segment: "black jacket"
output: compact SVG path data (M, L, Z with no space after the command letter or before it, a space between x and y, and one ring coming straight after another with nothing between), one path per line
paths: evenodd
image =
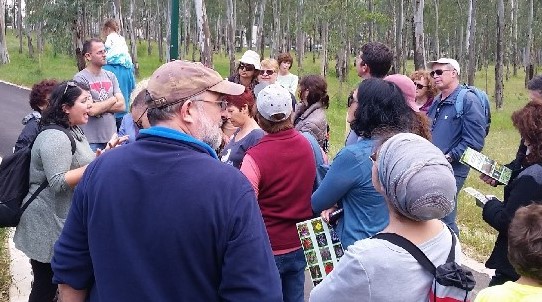
M528 205L534 202L542 204L542 164L534 164L523 169L518 176L509 182L504 189L504 202L494 199L487 202L483 209L483 219L491 226L499 232L495 245L491 255L486 263L486 267L495 269L500 273L507 275L512 279L520 278L508 260L508 240L507 235L508 231L508 227L518 208Z
M25 116L22 122L25 126L21 132L17 140L15 145L14 152L18 151L20 149L33 143L39 132L39 124L41 117L40 113L35 111Z

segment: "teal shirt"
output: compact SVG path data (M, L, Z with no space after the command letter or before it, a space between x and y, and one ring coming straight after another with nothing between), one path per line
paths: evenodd
M389 223L388 209L383 196L374 189L371 178L372 162L369 157L373 151L374 140L369 139L362 139L356 143L343 148L336 156L319 188L313 194L311 200L313 211L318 213L338 203L344 208L344 215L338 222L336 230L345 249L358 240L367 238L383 230Z

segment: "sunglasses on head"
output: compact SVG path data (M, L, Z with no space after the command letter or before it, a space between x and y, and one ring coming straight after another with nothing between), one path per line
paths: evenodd
M68 87L76 87L78 86L76 82L71 81L67 81L66 84L66 86L62 96L64 96L66 93L68 89Z
M437 76L441 76L445 71L451 71L453 70L445 69L438 69L430 72L430 76L433 77L434 77L436 73Z
M259 74L263 76L264 75L269 75L269 76L274 74L275 71L273 70L261 70L260 69Z
M419 83L415 83L416 88L421 90L422 89L426 87L430 87L427 85L423 85Z
M244 69L246 71L253 71L255 70L255 66L251 64L239 63L239 69Z

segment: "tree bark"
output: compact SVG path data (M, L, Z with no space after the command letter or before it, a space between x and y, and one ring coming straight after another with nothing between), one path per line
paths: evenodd
M113 9L114 17L117 21L119 25L120 33L124 35L125 34L124 31L125 30L124 25L124 20L122 12L122 1L120 0L113 0L113 5L114 11Z
M5 18L6 12L5 14L6 8L6 0L0 0L0 64L8 64L10 61L7 46L5 29L6 27L6 22Z
M512 7L511 8L511 13L514 17L511 21L512 30L513 30L511 42L513 46L512 50L512 54L513 76L517 76L518 50L518 0L511 0L510 2Z
M531 50L533 43L533 30L532 32L534 6L533 5L533 0L530 0L528 8L527 35L527 43L525 51L525 69L526 73L525 78L525 88L528 82L533 76L533 70L534 70L532 62L531 54Z
M426 57L425 56L424 32L423 27L423 20L424 0L413 0L414 28L414 65L416 70L425 68Z
M260 0L257 9L257 40L256 44L258 48L258 54L259 52L261 58L265 57L264 56L264 47L263 32L263 28L265 12L266 0Z
M434 0L435 10L435 45L436 59L440 58L440 47L439 28L439 0Z
M273 30L271 36L272 39L271 44L271 52L270 57L273 58L277 57L278 51L279 53L280 35L280 0L275 0L273 1L272 1L273 23Z
M135 75L139 77L139 69L137 52L137 48L135 30L134 21L133 23L134 17L134 13L136 2L135 0L130 0L129 12L129 16L127 20L127 28L129 33L130 39L130 45L132 60L134 65Z
M304 54L304 34L302 28L302 24L304 19L303 8L304 0L298 0L298 3L296 13L296 50L298 69L298 74L302 69L302 65Z
M158 44L159 62L163 63L164 61L164 51L163 42L164 38L163 27L163 21L162 14L160 9L161 5L158 3L161 2L157 0L156 4L157 6L157 17L158 19L156 23L157 23L157 34Z
M504 49L504 25L505 21L504 12L504 0L497 0L497 13L498 17L497 22L498 22L497 33L497 61L495 67L495 96L496 108L502 108L503 104L503 71Z
M469 0L469 8L466 37L465 41L466 45L466 55L468 59L466 64L468 77L468 81L467 81L469 85L474 85L474 80L476 67L475 56L475 47L474 42L475 44L476 22L476 0Z
M324 77L327 75L328 63L328 40L329 28L329 24L325 19L322 23L321 45L320 58L321 62L320 75Z
M234 11L235 7L234 6L234 0L226 0L227 8L227 18L228 22L227 43L227 49L229 60L229 71L231 75L235 73L235 45L234 40L235 42L236 23ZM241 41L243 40L241 37Z
M200 51L201 59L202 64L210 68L213 68L212 54L211 47L210 38L210 33L205 4L205 0L194 0L195 6L195 10L197 22L198 30L198 42Z
M16 18L18 35L19 45L19 47L18 51L21 55L23 51L23 37L22 8L22 0L17 0L17 13Z

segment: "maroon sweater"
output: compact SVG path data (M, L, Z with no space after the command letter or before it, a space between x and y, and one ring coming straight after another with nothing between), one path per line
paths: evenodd
M271 243L273 251L301 247L295 224L311 218L312 214L310 199L316 174L315 161L312 149L306 138L294 129L266 135L254 146L247 151L259 168L260 174L258 201Z

